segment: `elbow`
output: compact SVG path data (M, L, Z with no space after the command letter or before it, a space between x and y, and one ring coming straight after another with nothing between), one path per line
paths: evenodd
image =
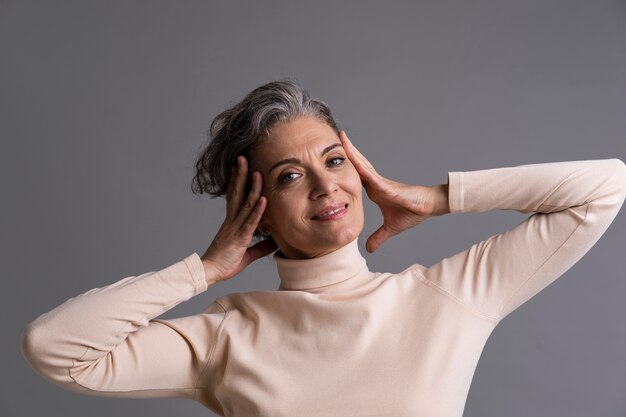
M624 163L621 159L617 158L612 158L608 160L615 166L615 168L616 172L624 178L626 178L626 163Z
M612 165L613 180L618 192L622 199L626 198L626 164L620 159L616 158L609 159Z
M51 330L39 320L35 320L26 326L21 335L20 348L21 353L26 361L38 374L51 382L59 384L64 382L67 377L67 364L62 355L53 348L57 345L51 336Z
M624 181L626 181L626 163L624 163L621 159L617 158L612 158L611 160L616 166L616 170L621 176Z
M64 389L83 394L98 395L97 390L87 388L76 381L74 378L80 371L75 368L75 362L70 356L65 353L58 340L53 336L57 332L38 320L34 320L22 331L20 347L21 354L34 371L45 380L58 386Z
M46 358L49 356L44 347L48 345L45 340L44 331L41 327L37 325L37 320L27 325L21 335L21 341L20 346L21 354L29 365L40 374L45 374L46 366Z

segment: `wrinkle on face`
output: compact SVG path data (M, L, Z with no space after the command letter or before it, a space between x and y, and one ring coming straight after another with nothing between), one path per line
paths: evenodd
M362 185L358 173L347 157L342 145L330 150L321 158L320 153L328 146L335 143L341 145L338 135L330 126L316 118L304 117L276 126L272 135L261 142L254 154L255 168L263 174L263 183L262 194L267 197L267 205L262 221L270 230L274 239L283 253L295 257L310 257L319 256L337 249L357 237L363 226ZM336 202L348 202L348 211L344 218L325 222L312 220L312 216L327 205ZM269 173L269 169L274 163L287 158L298 158L300 163L291 162L277 167ZM279 184L278 179L285 173L297 174L293 180L285 184Z

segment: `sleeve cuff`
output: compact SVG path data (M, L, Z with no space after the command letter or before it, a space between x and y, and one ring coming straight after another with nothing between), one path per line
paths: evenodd
M195 252L183 259L191 274L192 278L194 282L194 295L196 295L207 290L208 286L205 275L204 266L198 254Z
M463 193L463 172L448 172L448 187L449 195L448 193L449 205L450 213L459 213L463 212L464 208Z

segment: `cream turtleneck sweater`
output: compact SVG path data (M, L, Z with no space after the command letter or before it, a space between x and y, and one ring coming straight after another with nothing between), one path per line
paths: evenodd
M209 284L197 252L164 269L128 277L72 298L29 324L23 333L22 352L30 364L46 379L67 389L90 395L124 397L186 397L200 402L220 416L461 417L475 368L487 339L499 321L567 271L594 245L615 218L626 196L626 165L618 159L544 163L473 171L448 173L450 213L506 209L533 214L510 230L499 233L429 267L414 263L399 273L371 272L355 241L321 258L291 261L274 254L281 286L276 290L235 293L216 298L201 314L166 320L156 318L165 311L207 290Z

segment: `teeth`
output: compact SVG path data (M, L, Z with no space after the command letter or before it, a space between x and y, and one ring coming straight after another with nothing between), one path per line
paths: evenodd
M341 210L341 208L337 208L339 209L336 209L330 212L322 214L320 217L326 217L336 213Z
M327 217L332 215L344 209L345 207L346 206L342 206L329 212L323 213L317 217L320 218Z

